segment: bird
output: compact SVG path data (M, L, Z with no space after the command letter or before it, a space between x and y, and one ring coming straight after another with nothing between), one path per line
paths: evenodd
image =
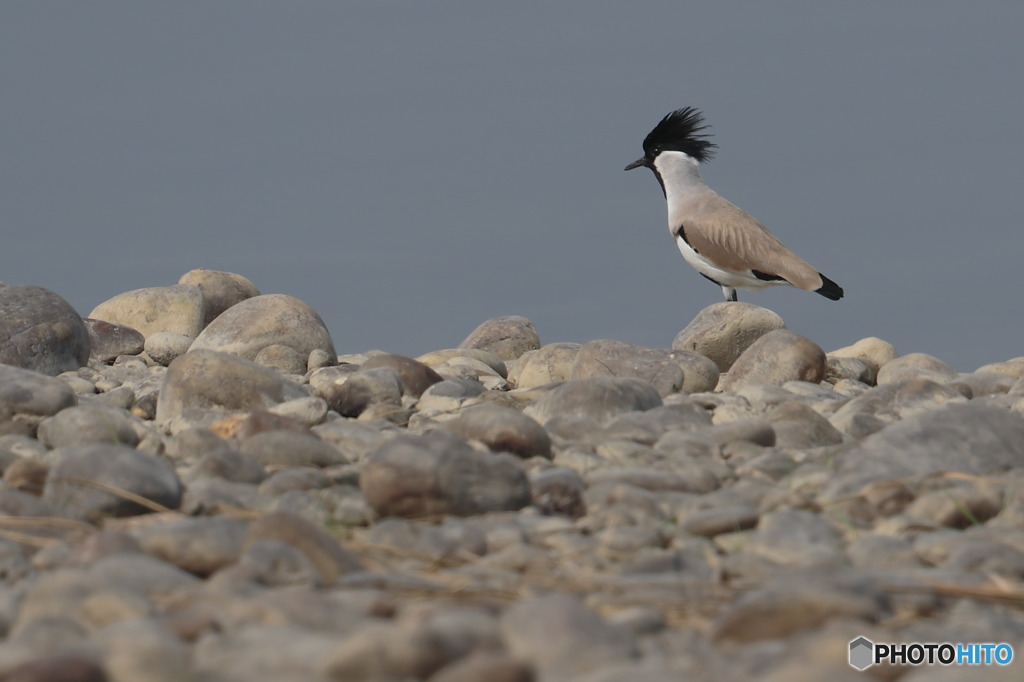
M700 274L720 286L726 301L738 301L737 288L757 290L772 286L787 285L817 293L831 300L840 300L844 294L843 289L790 250L753 217L712 190L701 178L700 167L712 158L717 145L709 139L703 113L693 106L675 110L664 116L643 141L644 156L626 166L625 171L644 166L652 170L660 184L667 203L669 230L686 262Z

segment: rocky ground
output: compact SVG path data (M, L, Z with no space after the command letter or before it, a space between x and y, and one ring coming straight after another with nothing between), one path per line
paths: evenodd
M876 642L1007 642L1024 657L1024 358L1004 360L963 375L924 353L899 354L885 341L870 337L829 353L790 331L773 312L743 302L710 305L664 351L607 340L542 344L532 323L520 316L488 319L456 347L411 358L374 351L339 355L317 312L289 295L262 295L240 275L198 269L174 285L127 292L101 304L84 320L55 293L32 286L0 286L0 633L0 682L198 681L667 682L682 680L1020 680L1024 666L906 667L877 665L859 673L847 663L849 642L860 635Z

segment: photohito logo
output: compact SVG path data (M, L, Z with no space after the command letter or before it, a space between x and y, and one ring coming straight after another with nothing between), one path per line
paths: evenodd
M1004 666L1012 662L1014 654L1013 647L1005 643L875 643L865 637L861 636L849 642L849 664L858 670L862 671L873 665L885 662L896 665L997 665Z

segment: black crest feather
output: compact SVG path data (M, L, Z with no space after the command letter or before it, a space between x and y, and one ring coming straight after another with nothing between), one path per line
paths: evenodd
M707 134L701 133L709 127L704 122L703 114L695 107L687 107L669 112L647 136L642 144L646 157L653 160L661 151L680 151L702 163L711 159L717 145L709 140Z

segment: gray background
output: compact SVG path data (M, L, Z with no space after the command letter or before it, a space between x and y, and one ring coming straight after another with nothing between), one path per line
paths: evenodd
M703 108L721 150L703 175L719 192L756 216L792 248L847 289L839 303L790 288L739 296L777 311L790 328L831 349L874 334L894 343L900 353L929 352L962 370L1024 354L1018 285L1024 236L1021 226L1024 2L639 2L621 3L337 2L29 2L0 4L0 278L10 284L38 284L60 293L82 313L123 290L174 283L186 270L201 267L241 272L266 293L291 293L319 310L342 353L378 348L412 355L454 345L486 317L518 313L534 320L544 342L609 338L667 348L678 330L721 293L685 265L666 232L663 198L650 172L621 170L640 154L643 137L666 111L689 104Z

